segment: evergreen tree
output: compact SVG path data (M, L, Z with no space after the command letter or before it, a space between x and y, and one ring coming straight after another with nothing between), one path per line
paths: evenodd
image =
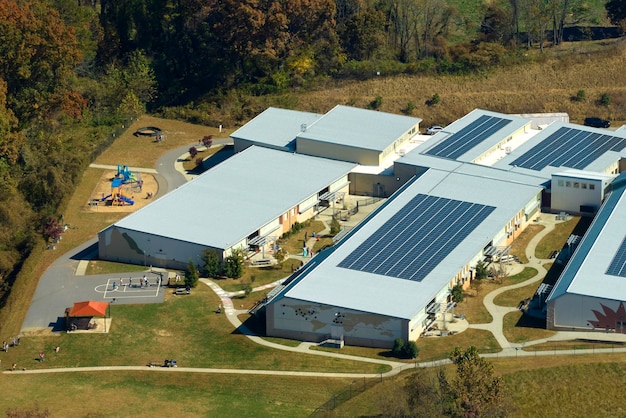
M185 274L185 285L194 288L196 287L199 279L199 271L191 259L188 264L186 273Z

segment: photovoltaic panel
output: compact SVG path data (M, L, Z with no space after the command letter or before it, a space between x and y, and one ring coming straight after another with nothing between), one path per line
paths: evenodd
M511 163L511 165L539 171L548 166L558 167L563 166L570 168L583 169L595 160L608 151L620 151L626 147L626 138L622 138L603 134L564 127L562 127Z
M606 274L617 276L624 277L626 278L626 237L625 237L617 251L606 272Z
M457 132L448 137L427 151L426 154L452 159L456 159L470 150L513 121L506 119L490 116L483 115Z
M481 223L495 209L494 207L422 194L418 194L350 254L338 264L339 267L409 280L421 281Z

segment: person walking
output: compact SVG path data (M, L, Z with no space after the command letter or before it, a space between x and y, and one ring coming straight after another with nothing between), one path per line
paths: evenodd
M40 352L39 356L40 362L44 362L45 358L45 356L44 352Z

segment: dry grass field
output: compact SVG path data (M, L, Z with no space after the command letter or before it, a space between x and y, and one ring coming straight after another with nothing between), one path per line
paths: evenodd
M296 108L307 111L325 112L338 104L366 107L377 96L382 97L381 111L400 113L410 101L416 105L412 115L423 119L422 126L434 124L448 124L474 109L479 108L507 113L567 112L572 122L581 123L586 116L600 116L612 120L613 127L626 123L626 72L623 67L626 57L626 41L605 41L606 45L599 49L597 43L566 43L541 55L535 51L528 51L525 63L478 74L463 76L437 76L403 75L385 77L384 73L380 77L358 82L330 82L317 90L296 95L292 98ZM611 105L607 107L598 105L597 101L603 93L608 93L611 98ZM441 102L434 106L428 106L424 103L436 93L440 95ZM580 89L586 92L587 101L579 102L571 100Z

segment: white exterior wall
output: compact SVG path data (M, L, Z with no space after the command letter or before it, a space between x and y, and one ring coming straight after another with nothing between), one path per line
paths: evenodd
M550 302L548 308L549 312L547 325L548 329L593 330L595 321L598 329L605 329L607 325L610 328L620 332L620 322L622 321L621 331L626 333L626 317L621 313L621 321L619 312L621 301L602 299L582 295L572 294L566 294ZM606 312L602 305L609 309ZM595 311L599 313L600 317L593 312Z
M600 179L590 179L582 177L564 176L560 176L555 173L552 177L551 187L552 193L551 209L554 211L563 211L571 213L579 213L581 205L593 206L598 210L603 200L604 181Z
M329 338L343 338L346 344L354 344L378 347L391 347L395 338L402 338L406 340L408 336L407 320L388 317L371 313L348 310L343 308L313 303L284 297L268 306L267 314L269 318L267 330L268 335L299 339L319 341Z
M273 221L260 228L259 233L260 236L264 236L280 228L280 223L278 218Z
M318 195L316 192L315 194L311 196L302 202L298 205L299 209L299 211L302 215L303 211L307 211L318 203Z
M245 238L240 241L228 249L224 251L224 257L231 255L233 249L239 249L244 250L248 249L247 238Z

